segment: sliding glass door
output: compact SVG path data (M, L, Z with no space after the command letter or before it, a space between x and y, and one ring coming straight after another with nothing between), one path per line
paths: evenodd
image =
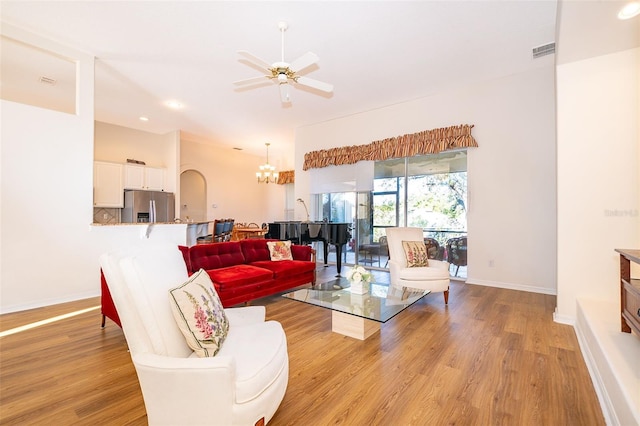
M447 243L452 238L466 235L467 178L466 165L466 151L460 151L375 162L373 169L373 183L371 191L337 192L319 194L318 199L322 219L333 222L351 223L351 236L346 248L343 262L347 264L363 264L375 268L385 268L388 258L385 242L386 227L413 226L422 228L425 237L432 238L442 247L442 257ZM335 261L335 254L330 253L328 261ZM463 266L460 276L466 272Z

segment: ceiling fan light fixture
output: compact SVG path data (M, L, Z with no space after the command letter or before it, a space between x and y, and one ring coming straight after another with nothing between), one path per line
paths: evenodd
M284 83L280 83L279 88L280 88L281 102L284 103L290 103L291 101L290 95L289 92L289 86L286 82Z
M297 75L298 72L309 67L314 64L319 60L318 56L311 52L306 53L291 63L285 62L284 47L284 34L288 27L287 22L278 22L278 27L281 33L281 60L271 64L256 56L247 51L238 51L238 54L251 63L251 65L257 66L267 71L267 75L263 76L280 85L281 101L285 103L291 102L288 87L282 87L284 84L294 83L309 87L316 90L328 93L333 92L333 85ZM256 77L233 82L237 85L245 85L263 82L262 77Z

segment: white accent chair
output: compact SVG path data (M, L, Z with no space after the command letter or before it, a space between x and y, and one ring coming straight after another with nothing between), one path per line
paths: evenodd
M279 322L265 320L265 308L260 306L225 309L230 325L228 335L217 355L209 358L198 358L188 346L173 317L169 300L169 290L185 282L189 278L181 252L176 245L143 246L100 256L100 263L120 318L133 363L137 373L150 425L252 425L266 423L271 419L284 397L288 382L289 365L286 336Z
M423 232L421 228L415 227L395 227L386 229L389 252L389 259L390 281L392 286L429 290L432 292L444 292L444 296L445 304L448 304L450 278L449 271L449 263L445 261L441 261L434 259L428 259L429 266L425 267L407 267L406 257L402 242L405 241L424 241Z

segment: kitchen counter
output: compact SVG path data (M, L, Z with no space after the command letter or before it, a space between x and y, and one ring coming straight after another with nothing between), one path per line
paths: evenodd
M111 223L107 224L95 223L90 224L93 227L107 230L112 228L114 232L127 229L132 230L139 229L139 238L146 239L150 239L155 229L167 229L161 234L164 234L163 239L167 238L177 241L177 244L191 246L196 245L198 237L209 235L209 224L214 221L199 221L189 222L183 221L181 222L128 223ZM168 238L167 235L173 235Z
M143 225L148 225L152 224L159 225L200 225L212 223L214 221L199 221L189 222L185 221L179 222L171 221L173 222L158 222L148 223L144 222L132 223L92 223L91 226L103 226L107 227L114 226L122 226Z

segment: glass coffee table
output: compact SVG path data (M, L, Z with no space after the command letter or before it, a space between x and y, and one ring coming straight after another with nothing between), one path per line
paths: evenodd
M331 281L317 285L313 288L305 288L284 294L283 297L332 310L332 331L344 335L362 340L366 339L380 330L380 324L386 322L402 311L416 302L429 293L429 291L393 287L386 284L371 283L369 291L364 294L351 293L349 281L344 276Z

